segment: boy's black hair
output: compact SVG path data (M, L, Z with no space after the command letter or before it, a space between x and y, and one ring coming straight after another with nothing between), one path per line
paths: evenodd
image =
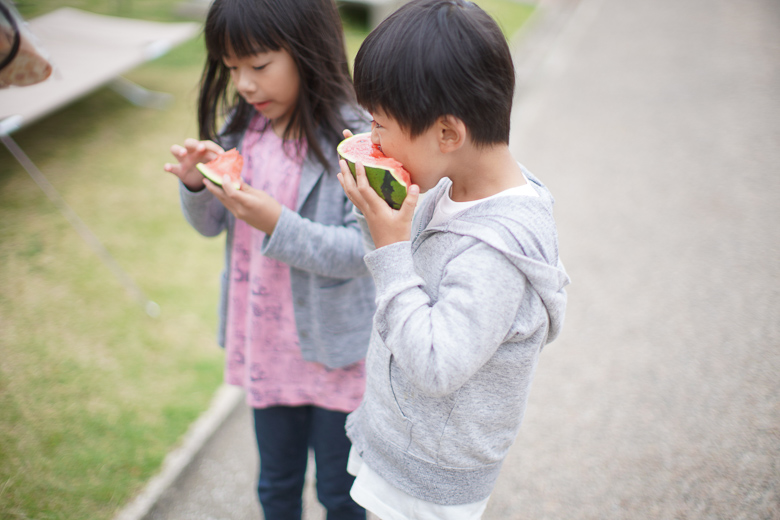
M300 77L300 90L295 109L284 133L284 138L291 140L303 135L309 148L322 164L328 166L325 156L318 143L317 134L320 130L335 145L343 138L341 133L346 125L339 109L346 103L356 103L346 56L342 26L334 0L215 0L209 9L204 28L207 58L201 80L199 100L198 120L200 139L216 140L221 117L232 112L225 133L243 130L254 109L230 85L230 73L222 61L230 49L238 58L250 56L259 52L286 50L295 61Z
M508 143L511 109L515 83L515 75L511 54L505 37L495 21L477 5L463 0L418 0L405 4L381 23L364 41L355 60L354 81L358 102L370 112L379 109L394 119L413 137L420 135L442 115L453 115L464 121L472 141L478 145Z

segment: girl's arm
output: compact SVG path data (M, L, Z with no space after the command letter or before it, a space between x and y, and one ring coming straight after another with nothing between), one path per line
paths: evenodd
M322 276L340 279L345 279L368 275L368 271L363 261L364 251L361 232L352 210L353 206L344 195L342 207L342 225L328 225L312 221L283 206L273 234L264 240L262 253L294 267Z
M180 197L182 210L187 221L200 233L205 236L216 236L227 226L227 213L224 206L208 191L204 189L204 179L194 166L199 162L208 162L224 151L221 146L211 141L198 141L194 139L186 139L183 146L175 145L171 146L171 153L178 160L177 164L166 163L163 170L177 176L181 182L180 187Z
M341 194L341 225L328 225L312 221L283 206L265 192L244 184L237 190L228 181L220 187L206 180L205 185L209 193L234 216L266 234L263 244L262 254L276 259L293 267L331 278L345 279L368 275L363 260L364 251L362 243L362 235L352 210L353 206L345 196Z
M228 212L223 204L207 190L204 189L196 192L191 191L182 183L180 183L180 200L183 214L188 223L197 231L204 236L211 237L219 235L227 226L227 220Z
M177 159L178 164L166 163L164 166L164 170L177 176L180 180L189 190L194 192L202 190L204 186L203 177L194 165L200 162L208 162L216 158L218 154L224 152L223 148L212 141L199 141L188 137L184 142L184 146L178 145L173 145L170 150L172 155Z

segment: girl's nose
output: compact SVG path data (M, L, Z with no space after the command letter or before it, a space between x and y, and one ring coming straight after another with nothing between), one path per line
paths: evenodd
M241 94L251 93L255 91L256 87L254 83L251 79L249 74L243 73L237 71L235 80L236 88Z

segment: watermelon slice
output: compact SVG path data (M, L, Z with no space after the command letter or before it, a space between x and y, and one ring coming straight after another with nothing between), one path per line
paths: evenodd
M222 186L223 182L223 176L228 175L236 189L240 189L241 185L241 174L243 166L243 158L239 153L236 148L234 148L220 154L213 160L207 163L200 163L196 164L196 168L208 179L216 185Z
M377 146L372 143L370 133L361 133L344 140L337 146L337 152L347 162L352 175L356 176L355 162L360 162L364 165L369 185L394 209L400 208L406 196L408 187L411 183L410 174L399 161L385 156Z

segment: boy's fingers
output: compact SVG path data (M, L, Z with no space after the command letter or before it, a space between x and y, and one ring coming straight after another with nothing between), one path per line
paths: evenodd
M355 193L355 181L346 163L344 160L340 160L341 172L338 174L341 185L350 200L353 200Z
M348 129L344 129L342 133L345 138L349 138L353 136L353 133Z
M368 191L366 190L373 191L368 182L367 176L366 175L365 168L361 162L356 162L356 185L359 192L365 197Z
M404 200L400 209L402 216L411 220L413 216L418 200L420 191L418 186L413 184L409 187L407 191L407 195Z
M342 180L342 184L345 188L350 187L354 184L354 179L350 170L345 160L341 159L339 162L341 171Z

